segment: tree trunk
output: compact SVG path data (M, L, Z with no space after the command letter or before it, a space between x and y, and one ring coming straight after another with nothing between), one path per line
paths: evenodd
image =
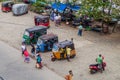
M102 19L102 26L101 24L102 29L101 33L109 33L109 29L108 25L104 25L104 21Z
M115 32L115 30L117 26L117 25L116 23L113 27L112 32Z
M108 14L109 16L111 11L112 5L112 0L110 2L109 12L108 10Z
M102 18L102 23L101 27L102 27L101 33L103 33L104 29L103 31L104 27L104 23Z

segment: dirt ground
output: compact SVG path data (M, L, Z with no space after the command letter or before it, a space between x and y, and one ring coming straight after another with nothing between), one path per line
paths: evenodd
M68 25L62 24L61 26L57 27L56 28L54 24L51 20L51 26L48 30L48 33L54 33L58 35L59 39L59 41L68 40L69 40L74 37L74 41L77 54L75 58L70 60L72 61L71 62L67 62L67 60L58 60L54 62L51 62L50 52L42 53L41 54L43 58L43 62L47 67L55 72L61 76L64 77L70 69L73 70L73 74L74 74L73 80L120 80L120 31L109 35L100 35L99 33L90 31L83 31L83 36L81 37L77 35L77 28L73 28ZM4 12L0 11L0 40L19 50L21 50L21 46L22 36L26 28L29 28L34 26L34 16L37 15L37 14L30 12L28 14L20 16L14 16L13 17L12 12L6 13L2 13ZM93 63L97 63L95 61L95 59L99 54L103 54L105 58L105 60L107 64L106 70L102 73L98 73L91 75L89 72L89 65ZM31 48L29 47L28 47L29 49ZM10 54L9 52L8 54Z

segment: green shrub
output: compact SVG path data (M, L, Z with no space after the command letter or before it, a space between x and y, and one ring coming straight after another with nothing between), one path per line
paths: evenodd
M32 4L30 10L35 12L38 13L42 13L44 10L45 4L42 4L41 1L37 1L37 2Z

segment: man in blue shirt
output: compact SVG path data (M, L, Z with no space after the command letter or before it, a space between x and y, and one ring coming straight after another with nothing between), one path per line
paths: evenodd
M81 24L78 28L78 35L81 36L82 36L82 32L83 26Z

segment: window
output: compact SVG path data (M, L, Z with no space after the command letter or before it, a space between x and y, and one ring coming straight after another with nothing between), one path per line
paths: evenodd
M24 34L24 35L29 36L29 32L25 31Z
M42 44L44 42L39 38L37 43L40 44Z

